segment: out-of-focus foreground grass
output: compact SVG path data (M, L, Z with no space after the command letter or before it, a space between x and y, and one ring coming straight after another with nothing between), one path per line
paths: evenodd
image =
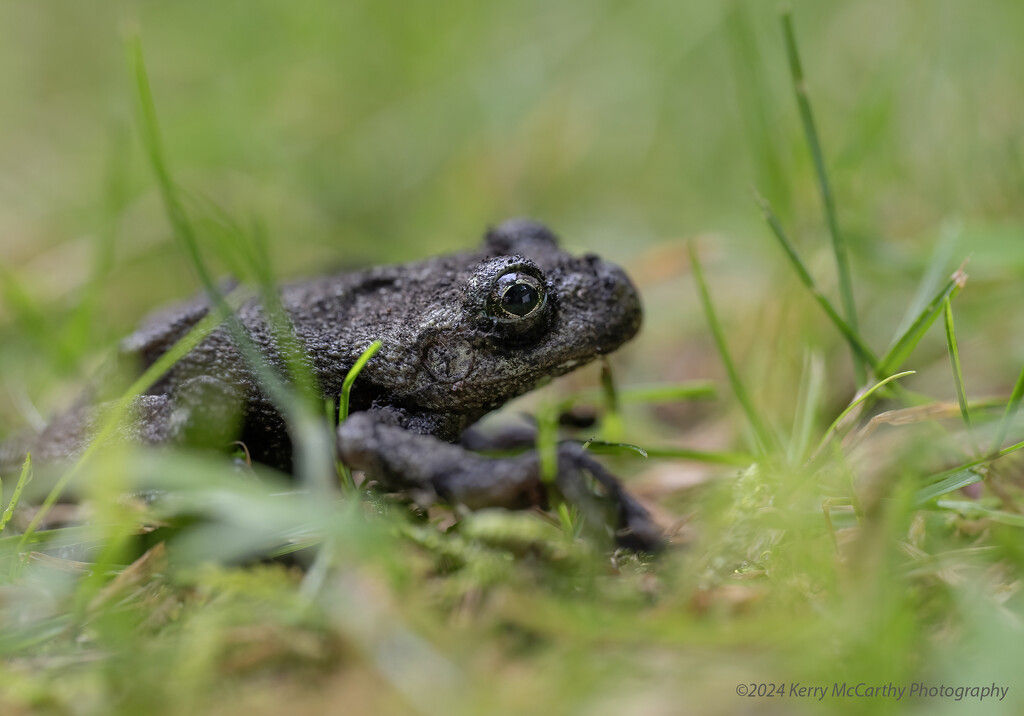
M951 476L942 472L987 457L1024 358L1020 276L1024 270L1024 94L1018 91L1024 9L1020 3L807 2L793 5L807 83L850 256L861 336L881 356L966 257L969 279L950 305L972 424L963 428L941 315L898 369L916 371L871 412L933 405L825 435L858 388L846 344L796 278L750 195L752 185L771 202L823 292L841 305L818 184L796 108L779 20L770 2L500 3L7 3L0 16L0 437L34 424L73 402L105 357L146 311L200 290L190 264L174 241L138 136L125 36L138 34L144 47L169 161L216 270L228 268L211 237L218 212L261 226L279 279L465 248L502 217L526 215L545 220L575 249L593 251L626 265L645 298L645 331L611 360L619 387L711 378L719 397L699 404L625 402L617 438L644 446L755 453L755 437L722 369L694 288L686 247L695 238L725 337L762 428L764 449L748 469L702 461L613 457L612 467L674 527L679 547L653 562L601 555L535 516L476 515L448 534L443 521L414 522L395 504L317 501L240 478L229 464L187 456L110 454L77 475L76 492L92 499L88 527L58 530L24 560L11 524L0 539L0 711L98 714L237 712L613 713L1021 710L1021 472L1012 455ZM139 519L117 496L136 483L178 488L180 512L204 516L161 548L160 533L128 539ZM827 698L820 703L788 695L793 685L1009 686L1006 699ZM305 539L331 545L312 571L250 561ZM786 684L785 698L742 699L739 684ZM593 368L551 387L563 392L598 384ZM982 479L972 492L929 495L924 488ZM1007 422L1006 444L1024 439L1024 425ZM4 475L4 502L18 475Z

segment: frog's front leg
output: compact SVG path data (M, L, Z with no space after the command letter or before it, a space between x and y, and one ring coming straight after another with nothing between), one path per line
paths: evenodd
M371 478L390 488L409 488L429 490L452 504L462 504L470 508L501 507L517 509L546 504L546 492L542 482L539 456L536 449L514 457L488 458L432 436L413 432L400 425L400 416L390 410L371 410L353 414L338 428L338 448L341 459L351 467L363 470ZM581 509L587 518L597 524L609 522L607 512L611 509L616 539L621 545L650 552L661 546L661 531L652 521L647 511L628 493L617 480L577 444L564 443L558 446L557 486L564 497ZM591 490L585 476L588 472L605 492L602 500Z

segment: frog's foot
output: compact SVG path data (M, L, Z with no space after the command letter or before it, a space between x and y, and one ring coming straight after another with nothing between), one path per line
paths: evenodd
M414 433L401 426L394 411L372 410L351 415L338 429L338 450L342 460L387 487L427 490L454 504L462 504L472 509L495 507L517 509L546 504L546 491L541 479L540 458L536 450L509 458L487 458L429 435ZM661 532L642 505L626 492L618 480L577 444L564 442L557 449L558 467L556 484L563 496L581 510L591 525L614 524L615 538L620 545L637 550L654 551L662 546ZM594 478L604 495L596 495L586 479L587 473Z
M589 473L604 492L607 500L617 509L615 539L620 546L639 551L654 552L661 550L664 546L663 530L655 524L646 508L624 488L620 481L578 443L567 442L558 445L558 472L557 483L560 490L566 498L575 504L583 506L593 502L593 493L585 477L585 473Z

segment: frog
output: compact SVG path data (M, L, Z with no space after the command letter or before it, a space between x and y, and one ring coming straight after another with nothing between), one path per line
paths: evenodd
M545 225L532 219L510 219L487 230L478 248L405 263L332 274L282 285L278 293L303 360L323 398L336 404L347 374L369 345L379 340L380 350L365 364L351 390L348 416L336 427L337 458L387 491L407 492L468 509L545 507L550 497L541 455L528 437L516 440L523 453L492 457L478 451L489 443L474 426L481 418L541 383L574 370L616 350L636 335L643 321L639 291L620 267L589 252L578 257L561 249L559 238ZM132 403L131 439L153 445L204 442L211 446L241 443L251 460L288 473L293 470L293 451L285 419L224 326L213 331ZM565 499L581 507L592 522L604 520L618 545L640 551L658 551L663 537L647 509L578 442L564 441L557 445L554 485ZM210 298L202 296L153 315L120 345L121 359L134 361L137 370L147 369L212 310ZM84 449L94 418L86 405L57 418L33 443L41 456L72 455ZM287 376L286 361L261 301L251 298L235 310L238 320L271 367Z

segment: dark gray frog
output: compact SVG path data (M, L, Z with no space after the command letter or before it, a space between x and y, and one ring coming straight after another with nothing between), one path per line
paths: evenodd
M479 250L296 283L282 287L281 299L324 397L336 400L349 369L374 339L383 344L361 373L351 394L351 416L338 428L337 443L340 458L386 488L427 491L451 503L476 508L499 506L517 509L546 502L536 450L505 458L486 458L456 443L471 424L548 377L561 375L616 349L635 335L642 321L638 292L620 268L593 255L575 257L559 249L555 236L541 223L513 219L488 232ZM147 443L195 442L221 446L240 439L254 460L287 471L291 469L292 451L283 417L264 393L225 328L216 330L135 401L133 437ZM642 506L578 444L566 442L558 447L558 487L566 498L582 506L593 519L609 510L618 543L643 550L660 545L660 533ZM208 301L201 299L155 316L123 343L123 351L146 369L208 312ZM43 455L74 454L84 445L87 419L82 409L57 420L34 442ZM250 301L239 307L238 318L272 366L283 368L283 361L259 301ZM584 474L593 476L603 496L597 499Z

